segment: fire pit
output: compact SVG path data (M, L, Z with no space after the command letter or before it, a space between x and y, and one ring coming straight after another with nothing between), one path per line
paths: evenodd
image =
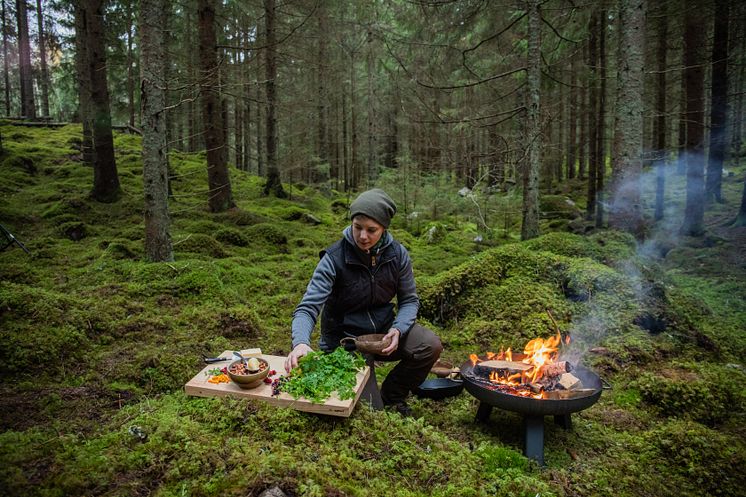
M554 348L541 347L541 358L533 354L511 354L509 348L507 354L489 354L484 357L472 356L460 369L466 390L480 402L476 417L478 422L487 422L493 407L515 412L523 415L524 435L524 455L544 465L544 416L553 415L556 422L565 429L571 429L571 413L580 411L593 405L601 397L602 383L600 377L584 367L556 361L558 344L560 340L558 334ZM530 344L535 344L533 339L526 348L526 352L531 352ZM550 339L542 344L551 343Z

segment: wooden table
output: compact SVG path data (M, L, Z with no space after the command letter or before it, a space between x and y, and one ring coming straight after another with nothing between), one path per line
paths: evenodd
M322 404L316 404L305 398L295 399L287 393L281 393L277 396L272 396L272 389L270 384L261 383L258 387L250 389L243 389L233 382L215 384L207 382L210 377L206 372L212 369L226 367L233 361L228 360L208 365L190 380L186 384L184 388L187 395L202 397L218 397L227 396L260 400L276 406L287 407L301 411L336 416L349 417L353 410L370 375L370 368L367 366L357 374L357 382L354 390L355 395L352 399L340 400L335 393ZM271 379L278 378L285 375L284 365L285 357L262 354L255 349L240 352L246 357L255 356L260 357L268 361L269 367L277 372ZM219 357L232 358L231 351L224 351Z

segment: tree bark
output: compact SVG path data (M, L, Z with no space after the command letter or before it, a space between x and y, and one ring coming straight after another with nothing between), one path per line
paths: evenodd
M704 232L704 202L705 198L704 183L704 160L703 156L704 136L704 79L703 58L700 54L701 48L705 43L704 35L706 30L702 29L698 3L694 0L687 0L685 17L684 50L685 67L684 72L687 99L686 112L687 123L686 142L686 164L687 168L686 195L686 203L683 223L680 229L681 234L691 236L701 236Z
M667 160L666 153L666 76L667 54L668 24L667 11L665 4L657 21L657 68L658 72L656 82L656 119L655 124L656 148L655 157L656 183L655 220L658 221L664 218L665 192L665 169Z
M3 47L3 70L4 82L5 110L6 116L10 116L11 114L10 80L9 69L8 41L6 6L5 0L2 0L2 25Z
M567 178L571 179L575 178L576 172L577 132L578 110L578 96L579 90L577 86L578 82L574 56L570 66L571 76L570 101L569 104L570 108L569 115L569 128L567 150Z
M108 203L114 202L119 199L121 192L115 159L111 121L110 104L107 77L107 64L105 47L104 10L104 0L85 0L85 12L87 27L86 47L87 61L87 70L90 80L90 94L92 133L92 140L94 152L94 180L92 197L99 202Z
M727 76L728 64L728 44L729 4L728 0L716 0L715 5L714 36L712 54L712 73L711 78L712 82L711 97L710 140L709 155L706 176L706 195L708 201L723 202L721 190L723 165L726 152L727 142L726 123L728 100L728 80Z
M230 179L226 162L222 110L220 95L217 56L215 18L215 0L199 0L198 7L199 31L199 54L200 58L202 107L205 143L207 150L207 160L209 195L208 202L209 207L212 212L221 212L234 207Z
M264 191L265 195L272 194L279 198L288 197L283 188L277 163L277 137L276 94L277 63L276 56L276 35L275 31L276 11L275 0L264 0L265 10L265 25L266 47L265 51L266 61L266 97L267 101L266 132L267 176Z
M580 114L580 137L578 145L578 166L577 177L582 180L586 179L587 161L588 130L589 126L587 109L588 103L588 95L590 91L588 84L585 84L580 90L580 100L579 104ZM587 42L583 48L584 61L588 59L588 54L589 46Z
M91 167L94 167L95 157L93 144L92 129L91 87L90 74L88 68L88 49L87 45L88 29L85 7L81 2L77 2L74 8L75 26L75 42L76 52L75 57L76 73L78 84L79 106L78 111L82 125L82 133L81 154L83 163Z
M368 106L367 119L368 123L367 130L367 149L367 177L369 186L375 181L377 174L375 163L375 128L373 84L374 73L373 52L373 35L372 28L369 26L367 36L367 51L366 55L367 69L367 92Z
M598 115L597 150L598 164L596 174L596 227L601 228L603 224L604 214L604 185L606 165L605 155L606 155L605 139L606 131L606 75L607 71L606 64L606 42L607 20L607 12L605 8L602 8L599 13L598 29L599 41L599 48L598 52L599 68Z
M588 150L588 171L586 217L589 220L593 218L596 206L596 189L597 185L596 178L599 162L597 137L598 129L597 125L598 107L598 79L597 75L598 57L598 12L594 10L591 14L589 22L588 59L588 65L589 75L588 79L589 97L589 104L586 112L589 125Z
M527 0L528 20L528 59L527 63L528 71L527 77L528 89L526 140L528 148L528 160L524 169L523 184L523 195L521 239L525 240L537 237L539 233L539 215L538 206L539 200L538 177L541 167L540 108L541 62L540 46L541 40L540 32L541 26L541 19L539 9L539 0Z
M326 15L324 9L324 3L320 2L318 9L317 27L318 29L318 56L317 85L317 151L320 165L329 164L329 149L327 131L327 107L326 80L327 40ZM316 181L324 179L318 170L316 172Z
M36 0L37 12L38 36L39 51L41 70L41 80L42 98L41 102L42 106L42 112L45 117L50 116L49 105L49 82L48 69L46 57L46 49L43 22L44 17L41 0Z
M645 0L619 0L619 40L617 66L617 96L613 156L612 196L609 214L609 226L632 233L638 238L642 238L644 230L640 192L640 178L642 170L643 135L643 121L644 103L643 99L645 23Z
M142 112L142 142L144 201L145 251L147 259L152 262L173 261L173 252L169 231L170 223L168 208L168 177L165 111L165 66L167 62L164 52L164 16L167 6L167 0L141 0L139 24L141 67L140 83Z
M126 39L127 51L126 61L127 69L127 84L128 106L128 112L129 126L135 127L135 94L134 90L135 84L133 45L133 37L134 39L133 29L135 20L134 17L134 6L132 0L127 3L127 35Z
M32 119L36 119L36 110L34 101L32 69L30 55L30 46L26 0L16 0L16 10L18 33L19 67L21 98L21 112L24 117Z

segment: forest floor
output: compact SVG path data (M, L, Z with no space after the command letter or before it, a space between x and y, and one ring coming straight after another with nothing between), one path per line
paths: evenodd
M683 203L684 179L670 174L666 218L642 245L622 233L601 230L581 237L561 230L567 222L542 220L543 237L520 243L512 236L476 242L475 216L453 187L436 192L443 201L435 219L396 217L390 232L411 251L422 305L420 319L442 336L445 359L460 365L470 353L510 346L520 350L528 339L553 335L549 309L564 333L573 336L570 352L612 384L595 406L574 415L572 431L545 422L545 468L522 456L521 419L513 413L494 410L489 424L475 423L477 401L466 393L443 401L412 398L413 418L372 410L360 403L349 418L327 418L245 400L192 398L183 393L183 384L202 368L201 355L252 347L277 355L288 354L290 318L318 259L318 251L336 240L346 224L347 194L289 184L290 200L261 197L262 179L231 169L236 209L219 215L206 211L204 154L171 153L174 263L144 263L140 139L116 133L117 166L125 195L115 204L101 205L88 198L93 172L80 163L80 128L71 126L57 130L23 129L0 123L5 151L0 158L0 222L28 247L30 255L13 245L0 252L0 485L5 495L56 496L68 495L251 496L273 486L297 496L659 496L742 495L746 484L746 229L727 226L737 211L746 167L734 168L724 176L725 203L707 209L705 237L679 238L675 228ZM493 198L494 205L505 205L520 196ZM397 181L384 185L398 200ZM376 370L380 382L391 366ZM433 213L436 209L424 204L416 210Z

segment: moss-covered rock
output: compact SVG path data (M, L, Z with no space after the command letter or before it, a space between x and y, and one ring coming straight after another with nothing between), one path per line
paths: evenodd
M540 211L543 218L550 219L574 219L580 217L582 213L573 200L566 196L558 195L540 195Z

